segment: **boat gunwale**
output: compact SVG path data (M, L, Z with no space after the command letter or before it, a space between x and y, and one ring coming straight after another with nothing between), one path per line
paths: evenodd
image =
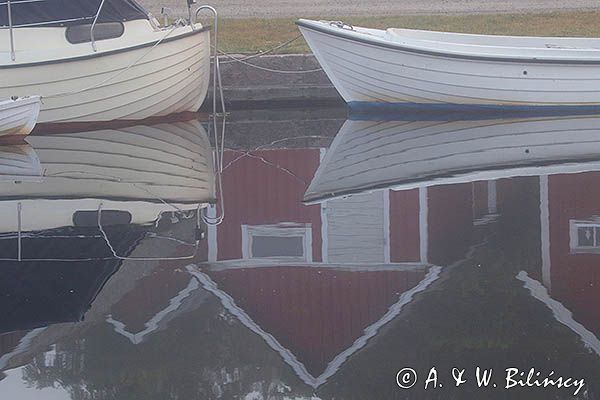
M381 38L374 37L370 38L368 34L352 30L346 30L335 27L329 27L322 22L310 20L300 19L295 22L299 27L336 37L377 47L437 57L456 59L499 62L506 63L520 63L551 64L575 64L600 65L600 57L596 59L564 58L556 58L517 56L507 56L481 55L468 53L446 52L415 47L406 45Z
M305 192L302 202L305 205L313 205L332 200L350 196L363 194L384 189L399 191L410 190L418 188L457 184L520 177L534 177L547 174L539 169L550 168L562 169L557 172L553 171L547 175L569 174L587 172L594 172L600 170L600 159L597 155L575 159L568 159L540 160L535 162L502 164L485 168L473 167L444 171L440 171L423 176L414 176L404 179L391 179L382 181L372 185L361 185L350 188L345 188L335 191ZM574 172L569 171L569 167L576 168ZM592 169L585 169L590 166L597 166ZM486 174L490 174L489 178Z
M92 53L84 55L67 58L49 60L18 64L6 64L0 65L0 70L4 69L23 68L65 63L80 61L123 53L130 51L151 47L156 45L156 40L135 45L102 52ZM166 43L189 37L195 35L210 31L211 27L210 24L175 36L165 38L160 44Z
M41 97L36 95L31 96L19 97L15 99L0 99L0 111L7 110L14 108L34 105L41 102Z

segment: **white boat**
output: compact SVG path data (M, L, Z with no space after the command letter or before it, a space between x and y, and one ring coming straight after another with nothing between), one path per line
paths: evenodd
M311 203L384 188L401 190L521 176L536 176L545 174L572 173L600 170L600 115L588 116L449 121L430 120L416 121L366 121L348 120L342 127L327 152L305 194L304 201Z
M353 108L414 104L498 107L544 107L586 106L596 107L600 105L600 39L543 37L523 37L465 34L403 29L391 29L383 30L355 27L339 22L315 21L300 19L297 24L320 64L345 101Z
M41 103L39 96L21 98L13 98L6 100L0 102L0 137L5 136L25 136L31 133L37 122L39 116Z
M0 224L0 234L17 231L19 222L22 231L38 231L74 225L76 215L82 211L97 211L101 204L107 212L117 210L130 216L131 224L147 224L156 220L161 213L174 210L191 211L207 207L215 201L214 177L212 151L207 134L197 120L182 122L75 133L28 136L27 140L30 146L0 146L0 214L3 218ZM20 221L15 216L20 208L22 216Z
M133 0L35 0L0 1L0 99L37 93L43 100L39 122L44 123L124 120L136 120L182 112L196 112L205 98L209 82L210 56L209 29L199 23L178 21L172 26L161 27L155 19Z

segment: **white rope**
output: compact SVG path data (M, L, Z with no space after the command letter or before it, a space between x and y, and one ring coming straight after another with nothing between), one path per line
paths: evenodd
M263 51L256 54L245 57L239 60L244 61L245 61L259 57L280 49L287 46L302 37L302 35L297 35L297 36L272 48L268 50ZM224 61L221 63L226 64L236 62L237 60L233 60L229 61ZM221 49L219 52L223 54L224 53Z
M313 69L309 70L279 70L260 66L247 62L242 59L237 58L232 55L225 52L219 49L219 53L229 58L234 61L250 67L268 72L284 74L301 74L314 73L322 71L322 68Z

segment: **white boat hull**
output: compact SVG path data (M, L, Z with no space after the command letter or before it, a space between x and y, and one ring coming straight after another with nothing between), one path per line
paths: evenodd
M168 37L166 31L151 32L134 38L146 42L138 43L133 40L111 45L110 40L98 42L98 53L92 52L90 44L73 45L74 50L68 50L77 55L46 61L26 62L14 67L9 63L1 66L0 98L33 93L42 95L43 102L39 123L53 123L128 120L140 120L151 117L183 112L197 112L206 97L210 75L210 32L201 28L195 31L189 26L176 28ZM18 54L17 61L27 58ZM153 48L155 42L165 39Z
M519 38L472 35L447 34L452 42L447 43L425 38L391 39L388 31L333 26L325 22L301 20L297 24L322 67L345 101L351 105L371 104L410 103L437 105L451 104L457 105L510 106L600 106L600 52L598 39L542 38L524 38L539 48L528 48L528 43L509 48L512 39L518 44ZM427 32L402 30L417 36L427 36ZM442 38L445 34L433 32L429 35ZM587 48L566 48L570 44ZM483 44L491 41L489 47Z
M36 96L35 97L19 98L12 100L0 101L0 137L5 136L24 136L29 134L35 126L40 112L40 98Z
M480 120L476 121L362 121L348 120L342 127L328 150L304 196L305 202L314 202L382 188L401 190L482 180L492 180L518 176L535 176L543 174L570 173L600 170L600 116L582 116L577 117Z
M97 210L102 203L105 210L127 210L132 216L132 224L153 222L162 211L193 210L206 207L215 201L215 193L212 149L206 132L197 120L182 122L66 134L34 135L27 138L30 146L0 146L0 215L6 216L0 223L0 233L17 231L18 220L15 216L18 208L22 209L22 231L51 229L72 225L74 211L80 210Z

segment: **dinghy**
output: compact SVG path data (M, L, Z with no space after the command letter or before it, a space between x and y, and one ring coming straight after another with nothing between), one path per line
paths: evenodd
M197 111L205 98L209 81L210 49L208 27L193 22L192 16L188 21L177 20L172 26L160 26L155 18L133 0L1 0L0 6L0 99L34 93L41 95L43 102L39 122L44 123L125 120L136 120L182 112Z
M36 124L40 111L41 102L39 96L22 98L13 98L6 100L0 102L0 137L5 136L23 136L27 135L32 131Z
M522 37L464 34L402 29L381 30L355 27L339 22L301 20L297 24L320 64L345 101L354 109L413 104L436 106L489 107L513 108L582 106L587 107L600 107L600 39L541 37Z

